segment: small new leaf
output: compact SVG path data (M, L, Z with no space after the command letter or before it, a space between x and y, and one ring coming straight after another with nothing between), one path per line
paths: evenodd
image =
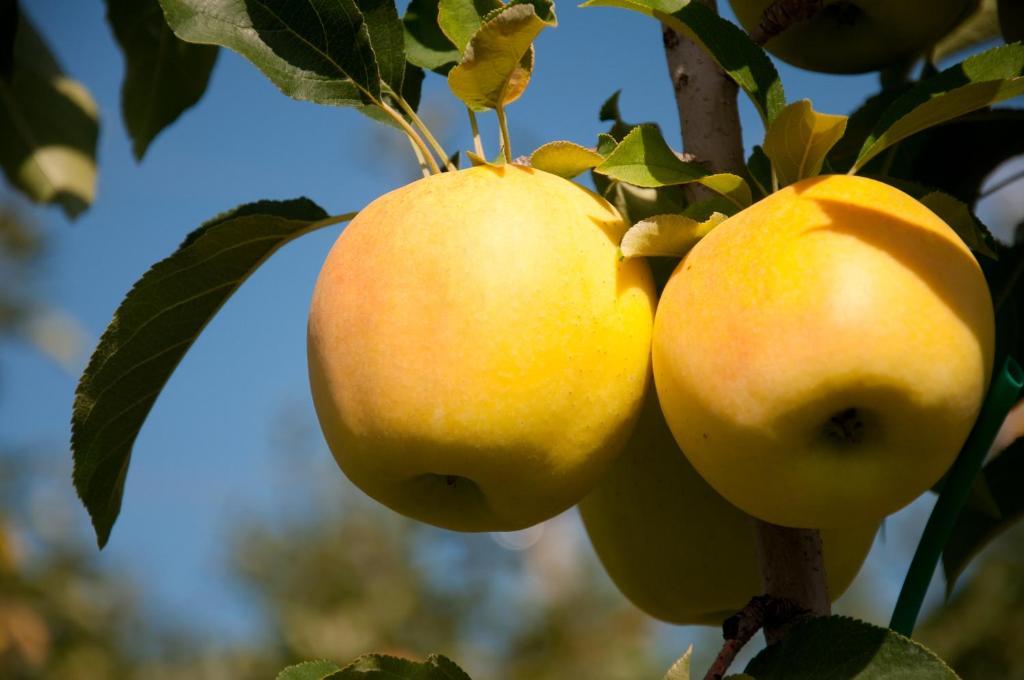
M995 48L974 56L932 77L920 82L894 101L882 115L871 134L865 140L851 171L855 172L888 147L920 131L990 105L1024 93L1024 45L1012 44Z
M695 245L715 227L728 218L724 214L716 212L705 220L700 221L678 214L666 214L653 216L634 224L624 235L619 248L624 258L657 256L681 258Z
M712 174L697 163L683 161L668 145L656 127L642 124L631 131L594 171L614 179L638 186L651 188L697 182L725 196L740 208L750 205L752 197L749 187L743 179L738 176L727 173Z
M688 0L587 0L582 7L607 6L628 9L653 17L700 46L737 84L751 99L766 126L772 122L785 105L785 97L781 81L774 66L764 50L750 40L744 31L701 3Z
M125 73L121 93L122 114L132 142L135 157L140 161L154 138L203 96L219 51L216 47L189 44L178 39L167 24L158 0L107 0L107 18L125 58Z
M470 680L469 676L456 664L446 657L436 654L429 655L424 663L396 657L378 654L368 654L360 657L333 676L331 680Z
M691 659L694 646L690 645L685 652L669 669L662 680L690 680L691 674Z
M73 483L92 519L100 548L106 543L119 511L133 444L153 404L185 353L215 314L256 268L285 243L314 229L351 219L352 215L329 218L321 208L306 198L285 201L262 201L241 206L212 219L191 233L174 253L155 265L134 285L116 311L80 379L73 408L71 445L74 459Z
M965 203L946 193L937 191L932 191L919 199L921 203L930 209L951 227L967 245L971 250L984 255L993 259L997 257L993 244L993 238L987 227L976 217Z
M448 82L453 93L469 107L477 112L510 104L521 95L528 83L533 65L532 42L543 28L557 25L553 14L548 18L542 18L533 4L517 4L508 6L488 19L473 36L466 47L462 61L448 73Z
M794 102L784 108L769 127L764 140L763 150L772 162L780 188L781 187L819 174L827 154L844 134L847 116L823 114L815 112L809 99Z
M336 663L326 660L318 660L314 661L307 661L287 667L276 676L276 680L327 680L335 676L342 669Z
M99 128L97 107L89 93L81 84L65 75L43 39L26 16L21 14L14 37L12 71L9 79L0 77L0 164L9 181L34 202L58 204L68 217L74 218L86 209L94 198L96 182L95 155Z
M847 617L830 616L811 618L793 627L781 641L766 648L747 665L745 672L758 680L788 680L794 678L813 678L817 680L888 680L896 677L902 680L956 680L957 676L939 657L918 643L893 631Z
M566 178L571 179L603 162L605 158L596 151L568 141L554 141L543 145L533 152L530 157L530 163L532 167Z

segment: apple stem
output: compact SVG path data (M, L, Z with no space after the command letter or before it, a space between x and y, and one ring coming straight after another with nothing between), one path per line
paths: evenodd
M422 134L427 143L431 146L441 162L444 162L448 171L455 171L455 169L448 160L449 156L427 126L404 98L396 95L395 98L403 112L407 115L414 125Z
M508 129L507 120L503 105L498 105L495 110L498 120L502 142L502 146L505 162L511 164L513 159L511 152L510 138Z
M377 103L378 105L405 133L410 140L419 150L420 154L426 161L432 173L437 174L441 172L440 168L423 140L413 127L407 122L403 116L383 101Z
M478 157L482 158L486 158L479 130L477 118L474 111L468 107L466 108L469 118L473 139L474 150Z
M714 172L731 172L747 177L737 102L738 87L698 45L668 28L663 28L663 39L670 77L675 92L685 151L705 160ZM820 533L816 530L784 528L757 521L759 563L767 597L791 602L794 608L812 615L827 615L830 610L822 556ZM771 642L784 632L786 625L770 625L765 634ZM700 3L717 12L716 0L693 0Z

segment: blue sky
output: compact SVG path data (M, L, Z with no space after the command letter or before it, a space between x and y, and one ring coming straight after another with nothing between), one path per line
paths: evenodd
M377 196L416 177L412 156L402 138L351 110L321 107L283 97L258 71L234 53L222 52L205 98L155 141L141 165L135 162L118 111L123 62L107 26L101 1L38 0L21 4L38 25L68 72L91 90L102 112L97 203L73 224L54 209L39 208L13 198L49 235L51 250L36 283L38 295L70 314L85 330L90 349L129 287L151 264L170 253L191 229L223 210L257 199L308 196L333 214L359 209ZM313 233L279 252L242 287L191 349L156 404L137 441L120 518L100 563L124 568L145 585L142 602L174 620L202 611L199 621L216 637L227 639L250 634L245 597L229 588L223 566L225 526L250 512L299 505L308 490L282 470L289 458L274 446L272 435L283 409L310 423L314 418L306 381L305 328L308 301L319 268L338 228ZM615 9L579 9L565 2L557 8L561 25L539 37L535 75L524 97L509 109L514 153L523 155L544 142L562 138L589 145L606 126L597 120L598 107L614 90L623 89L621 104L627 121L659 121L670 140L678 140L677 116L662 52L659 27L650 19ZM30 348L10 343L0 347L0 440L67 451L70 409L77 374L66 372ZM810 97L819 111L849 113L875 86L874 76L824 77L782 66L780 70L790 99ZM891 597L927 504L926 500L889 523L889 541L873 554L871 572L883 575L884 593ZM468 124L442 79L428 75L422 110L449 149L469 147ZM67 479L50 494L72 509L74 529L91 540L87 520ZM743 123L748 148L762 133L753 109L743 101ZM484 133L488 149L497 149L494 121L485 116ZM325 447L307 455L328 456Z

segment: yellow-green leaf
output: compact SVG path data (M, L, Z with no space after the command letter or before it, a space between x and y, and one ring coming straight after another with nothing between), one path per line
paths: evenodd
M454 45L460 54L464 51L470 40L480 27L485 16L502 6L501 0L438 0L437 23L441 31Z
M518 4L506 8L487 20L473 36L466 48L461 62L450 71L448 77L449 85L454 94L473 110L480 111L495 108L510 103L520 96L528 83L533 64L532 42L545 27L557 25L552 13L549 19L541 18L532 4Z
M673 664L662 680L690 680L691 676L691 660L693 649L692 643L683 655Z
M641 221L631 227L622 238L620 249L624 257L646 257L653 256L682 257L702 238L727 218L723 213L716 212L702 222L679 214L670 214L656 215Z
M764 151L772 162L779 185L784 186L819 174L827 154L845 133L847 116L826 114L815 112L810 101L805 99L786 106L768 128L763 146Z
M569 179L573 178L585 171L598 165L603 162L604 157L596 151L568 141L554 141L543 145L533 152L530 158L530 162L532 167Z

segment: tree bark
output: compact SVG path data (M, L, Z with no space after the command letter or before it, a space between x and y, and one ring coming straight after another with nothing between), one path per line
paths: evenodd
M695 156L713 172L730 172L746 176L742 138L737 103L738 87L699 46L667 27L663 27L663 39L670 78L675 92L685 151ZM784 528L756 520L759 559L765 593L769 598L790 604L791 610L809 615L826 615L830 612L820 534L817 530ZM769 643L779 640L791 621L766 624L765 635ZM716 0L693 0L703 4L717 11ZM704 196L695 192L693 198Z

